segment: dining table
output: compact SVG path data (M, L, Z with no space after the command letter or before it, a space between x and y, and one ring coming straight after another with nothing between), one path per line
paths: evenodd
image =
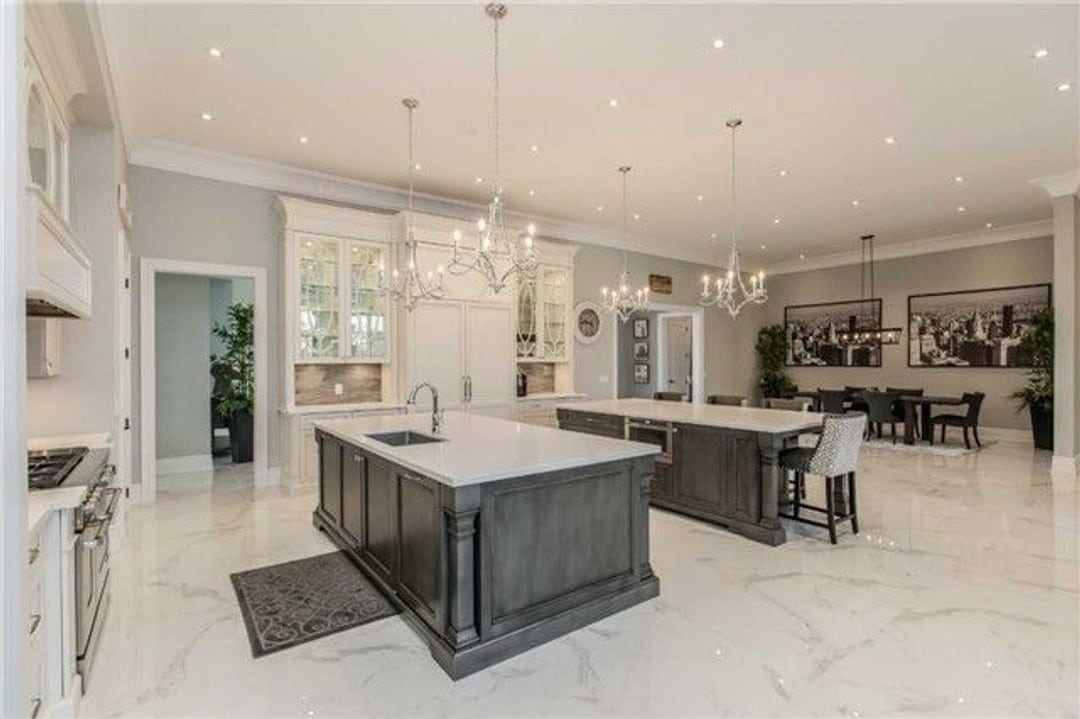
M897 398L904 405L904 443L913 446L916 442L916 418L918 417L919 439L928 442L932 441L932 406L961 406L967 403L961 396L943 395L901 395ZM790 393L792 397L806 398L814 401L814 409L820 411L818 391L802 390ZM851 393L844 404L849 404L858 393Z

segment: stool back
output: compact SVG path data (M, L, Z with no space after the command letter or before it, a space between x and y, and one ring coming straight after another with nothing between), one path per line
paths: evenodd
M809 471L814 474L833 477L856 471L858 457L866 426L867 418L865 414L829 415L824 419L821 436L809 465Z
M848 393L844 390L818 389L819 405L819 411L834 414L842 414L844 411L844 402Z
M894 402L898 399L899 395L889 392L881 392L867 391L862 394L867 406L868 421L873 422L881 422L888 423L894 421L893 410Z
M684 395L679 392L658 391L653 394L653 400L669 401L682 402L684 399Z
M736 406L742 406L745 401L745 398L741 396L729 395L709 395L707 398L707 404L713 405Z
M811 404L810 400L803 398L794 398L790 399L769 397L765 399L766 408L771 409L777 409L797 411L805 411Z

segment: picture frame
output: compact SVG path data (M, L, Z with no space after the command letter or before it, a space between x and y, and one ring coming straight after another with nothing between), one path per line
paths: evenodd
M842 345L837 342L837 333L846 329L853 329L862 322L872 322L882 327L883 302L881 298L871 298L864 300L851 300L784 306L784 325L788 346L785 362L786 367L881 367L881 344L873 342L860 345Z
M673 288L673 281L671 276L667 276L654 274L650 274L648 278L649 280L649 289L651 293L668 295L672 294Z
M632 319L633 325L633 339L638 340L648 339L649 333L649 317L641 317Z
M1032 365L1022 345L1022 339L1028 328L1027 323L1036 312L1052 305L1052 283L1033 284L1006 286L909 295L907 300L908 338L907 364L909 368L952 369L1028 369Z
M636 361L647 361L649 354L649 345L647 341L634 341L633 346L633 356Z
M646 363L634 363L634 382L637 384L648 384L650 381L650 365Z

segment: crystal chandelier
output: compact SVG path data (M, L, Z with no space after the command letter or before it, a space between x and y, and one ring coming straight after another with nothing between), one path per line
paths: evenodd
M764 271L750 275L750 287L746 285L740 265L739 247L736 238L735 136L737 128L741 126L743 120L735 118L727 121L726 126L731 129L732 138L731 153L731 226L732 240L728 258L726 274L716 278L712 285L708 275L704 276L700 301L702 305L709 306L713 305L726 308L732 318L736 318L743 307L749 304L761 304L767 301L767 293L764 286Z
M628 321L634 312L648 311L649 305L649 288L645 287L635 290L631 290L628 265L628 252L624 251L624 260L623 269L614 288L603 287L601 291L602 295L601 303L604 308L624 323ZM626 228L627 206L627 178L631 166L622 166L617 169L622 174L622 238L625 246L627 238Z
M413 229L413 206L415 165L413 155L413 117L419 101L410 97L402 100L402 105L408 110L408 150L409 184L408 205L406 217L406 239L404 245L404 268L399 270L396 266L387 276L385 264L379 263L379 290L387 294L392 300L403 303L410 313L421 299L440 299L445 295L444 280L445 269L440 263L434 271L421 272L418 267L417 256L418 245L415 239Z
M886 328L881 326L880 308L876 317L874 311L875 292L874 283L875 276L874 243L875 234L861 236L860 289L860 303L859 315L850 327L837 333L838 342L842 345L856 346L889 345L899 344L902 334L902 328L896 327ZM869 281L869 295L866 294L867 277ZM866 310L869 304L870 310Z
M508 10L505 4L492 3L485 5L485 13L493 20L494 34L493 109L494 149L494 179L487 217L477 221L478 238L475 250L461 250L461 232L454 232L453 254L447 270L456 275L472 272L479 273L493 292L499 293L512 278L518 275L534 276L537 266L537 256L535 248L535 226L531 222L524 233L516 233L506 228L504 221L505 194L500 175L499 34L499 21L506 16Z

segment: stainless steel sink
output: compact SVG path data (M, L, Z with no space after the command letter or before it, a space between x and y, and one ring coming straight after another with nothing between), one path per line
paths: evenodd
M444 439L423 434L409 430L368 434L366 436L376 441L393 446L403 446L442 442L445 441Z

